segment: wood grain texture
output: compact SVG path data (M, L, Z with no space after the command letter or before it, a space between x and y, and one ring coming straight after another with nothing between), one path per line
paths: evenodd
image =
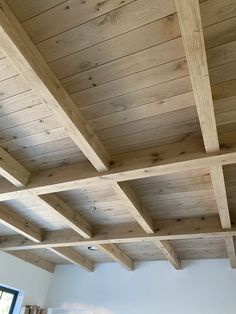
M175 1L184 47L189 71L199 118L205 146L208 152L213 152L219 149L219 144L217 132L210 84L206 56L204 40L202 28L199 3L194 0L179 0Z
M0 146L0 174L16 186L20 187L26 185L28 181L30 174L30 172L5 150Z
M49 105L50 108L67 132L87 157L100 171L108 169L109 159L109 155L104 148L84 118L79 112L70 98L54 75L17 20L10 10L5 1L1 1L1 39L1 48L11 61L19 72L24 78L29 85L43 102Z
M225 242L227 250L228 255L230 262L232 268L236 268L236 254L234 240L233 236L230 236L225 238Z
M94 264L89 260L74 250L68 247L63 247L65 248L50 248L50 251L60 256L70 262L76 265L79 265L86 270L90 272L93 272L94 268Z
M0 199L4 208L1 217L6 219L0 228L0 250L16 253L26 252L36 255L33 260L37 263L40 258L54 264L69 263L80 264L91 271L95 263L115 261L132 270L135 261L168 260L178 269L181 265L180 261L187 259L229 258L235 268L235 246L236 182L235 178L236 146L235 74L236 70L235 44L236 40L236 3L232 0L179 1L170 0L166 1L141 0L109 1L104 2L67 0L32 1L6 0L22 25L21 30L13 34L11 27L6 27L7 32L1 32L2 43L10 36L14 44L2 47L13 47L11 58L25 58L30 67L20 64L21 68L13 66L8 54L0 50L0 144L11 156L32 173L26 186L17 187L1 176L0 181ZM70 125L73 135L77 134L75 128L80 122L69 109L77 107L86 119L84 126L92 144L95 134L112 157L105 154L98 155L104 164L110 163L110 169L103 174L96 170L79 149L79 143L71 140L68 130L52 109L55 101L64 105L62 115L66 115L73 120ZM49 64L40 63L32 43L22 40L22 26ZM36 235L28 226L36 226L42 237L42 242L34 242ZM1 9L0 13L6 26L13 25L8 20ZM36 90L38 86L49 89L49 93ZM119 187L120 194L115 192L111 185ZM68 96L74 99L68 108ZM88 246L96 246L98 250L88 250ZM38 76L38 85L31 86ZM37 70L35 77L29 69ZM68 95L61 92L64 87ZM16 45L21 51L14 50Z
M114 244L101 244L100 243L99 248L105 252L114 260L119 263L123 266L130 271L134 270L134 262L124 253L119 248L119 247Z
M74 230L84 237L89 239L92 235L92 228L86 221L83 217L82 217L59 197L55 194L47 194L49 195L35 196L34 196L36 201L38 201L44 206L45 206L51 211L55 212L55 214L60 216L60 218Z
M146 234L137 224L107 227L100 228L95 236L90 239L83 239L77 234L72 233L67 230L58 232L52 231L44 234L44 240L40 243L36 243L19 236L5 236L0 237L0 249L3 251L9 251L25 249L31 250L35 249L65 247L92 246L100 244L118 244L144 242L152 242L156 240L161 241L165 240L170 241L174 240L203 239L223 239L228 236L236 236L236 231L235 227L228 229L222 229L219 217L215 215L215 216L196 218L188 218L176 220L161 220L155 222L155 234Z
M40 242L42 239L42 233L41 229L29 221L25 219L21 216L12 211L8 208L3 205L0 205L0 222L11 229L35 242Z
M154 243L163 254L171 263L177 270L181 269L181 262L178 256L172 246L168 241L154 241Z
M140 225L147 233L152 233L154 232L152 219L147 210L142 204L139 199L135 192L129 184L128 182L121 182L111 185L121 198L129 210L129 211L132 216Z
M43 269L49 272L53 273L56 265L53 263L48 261L41 257L36 254L33 253L29 251L20 250L22 251L7 252L10 254L27 262Z

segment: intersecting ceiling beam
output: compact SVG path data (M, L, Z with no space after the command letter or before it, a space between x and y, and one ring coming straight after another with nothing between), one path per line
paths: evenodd
M85 238L91 238L92 236L92 228L88 222L75 210L72 208L66 203L58 196L55 194L46 194L44 195L38 196L34 196L35 200L38 201L46 208L51 212L57 216L63 221L70 227L78 233Z
M125 206L129 209L129 211L132 216L142 228L146 233L153 234L154 232L154 224L152 218L147 209L143 205L138 196L134 190L128 182L122 182L118 183L113 183L112 186L113 188L123 201ZM171 245L167 240L163 245L161 241L155 240L156 246L163 252L166 257L172 264L176 269L180 269L181 265L180 260L177 267L177 255Z
M66 132L98 171L104 171L109 169L110 156L97 137L88 123L76 107L72 100L49 67L12 12L4 0L0 0L0 44L2 52L6 55L34 92L43 103L47 104L60 123L64 128Z
M84 218L80 216L78 212L72 208L59 197L55 194L46 194L39 196L36 195L31 197L33 197L54 214L56 215L77 233L86 239L90 239L92 236L92 232L93 228ZM91 270L91 262L86 259L77 252L76 252L71 249L63 248L57 249L49 249L57 254L62 255L68 260L75 261L73 262L79 264L83 267L87 268ZM107 245L103 250L111 256L114 260L118 262L122 265L131 270L129 257L124 254L119 248L114 245ZM82 262L85 261L85 264Z
M136 193L133 189L128 182L120 182L118 183L114 183L112 186L116 193L118 194L129 211L131 215L147 233L152 233L154 232L152 219L148 212L148 210L144 207Z
M36 226L32 223L22 217L22 216L11 211L7 208L0 204L0 223L6 226L36 243L42 242L43 234L41 229ZM68 250L65 248L59 248L59 252L57 249L46 248L68 260L71 261L71 257L75 258L74 259L73 264L75 262L83 267L92 263L88 260L79 254L73 253L72 249ZM28 255L24 252L19 251L18 257L24 260L29 257L29 261L30 259L34 265L38 261L44 265L43 260L48 266L47 262L36 255ZM89 265L88 268L92 268Z
M193 0L175 0L177 12L187 61L191 81L199 120L205 148L207 153L216 152L220 150L215 115L208 69L204 39L200 11L199 1ZM226 191L223 169L221 164L217 164L209 167L214 191L221 222L222 228L231 228L231 223ZM234 242L232 237L228 237L225 241L229 257L232 265L235 265L235 256ZM217 89L215 86L212 92L217 93Z
M33 253L28 251L23 250L21 251L7 252L10 254L24 261L39 267L49 272L54 272L55 268L56 265L53 263L44 259L37 255Z
M25 168L13 157L5 150L0 146L0 175L7 179L9 181L16 186L20 187L26 185L28 181L30 174L30 172Z
M229 152L227 153L219 152L208 154L201 152L194 152L194 154L183 154L183 147L178 145L170 145L163 147L169 158L162 156L162 153L154 149L141 152L137 152L129 155L127 159L125 154L122 159L118 159L113 168L105 174L101 175L87 162L82 162L77 164L59 167L47 170L44 170L31 174L30 181L26 187L21 189L14 187L7 182L0 182L0 201L14 199L28 196L28 192L39 195L81 188L90 185L95 185L108 184L115 181L125 181L144 178L173 173L190 170L195 170L210 167L214 165L223 165L236 163L236 152ZM160 161L153 161L153 153L160 154Z
M0 223L6 226L11 229L35 242L40 242L42 239L42 233L41 229L21 216L4 206L0 204Z
M194 218L186 218L179 221L175 220L169 220L157 221L155 224L155 234L146 234L137 224L118 226L112 226L112 228L105 227L100 230L90 239L84 239L80 236L67 230L63 231L52 231L44 233L44 240L40 243L35 243L20 236L4 236L0 237L0 250L5 251L13 250L32 249L56 247L91 246L101 244L111 244L143 242L152 242L155 240L161 241L166 240L176 240L212 238L223 238L229 236L236 236L236 227L232 227L231 229L222 229L219 217L217 216L208 216L210 217Z

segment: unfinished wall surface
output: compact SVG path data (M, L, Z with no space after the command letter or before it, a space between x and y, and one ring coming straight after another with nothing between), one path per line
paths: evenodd
M76 266L57 266L56 272L51 283L47 301L47 306L53 308L64 308L65 310L52 311L52 313L95 314L154 314L158 313L163 314L234 314L236 306L236 270L231 270L228 260L208 260L204 261L198 261L184 262L184 269L181 271L177 271L167 262L151 262L136 264L136 272L128 272L117 264L113 264L99 265L94 273L88 273Z
M48 291L50 281L52 277L52 274L37 267L23 261L6 253L0 252L0 284L6 285L21 290L25 291L25 295L23 303L24 305L28 304L37 305L44 307Z

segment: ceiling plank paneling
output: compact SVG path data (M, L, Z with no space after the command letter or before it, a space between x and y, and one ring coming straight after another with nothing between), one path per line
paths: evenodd
M54 263L50 262L39 256L29 251L25 251L24 250L20 251L8 252L10 254L33 265L37 266L49 272L53 273L56 265Z
M42 102L47 104L50 108L67 133L78 146L84 154L91 162L98 171L108 170L110 158L108 153L105 149L84 118L80 113L69 96L64 89L26 33L4 0L1 0L0 18L1 22L1 32L0 41L2 50L35 93Z
M36 242L40 242L42 239L42 233L41 229L26 219L14 212L8 208L1 204L0 205L0 223L6 226L31 240Z
M13 157L5 150L0 146L0 174L8 180L14 185L19 187L24 186L27 184L30 174L30 172L25 168Z
M94 266L93 262L92 262L74 250L68 247L65 247L61 248L50 248L49 250L54 253L60 256L65 259L74 264L79 265L89 272L91 272L94 270Z

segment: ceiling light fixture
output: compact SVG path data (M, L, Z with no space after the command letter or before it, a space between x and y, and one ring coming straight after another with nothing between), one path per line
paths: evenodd
M98 248L94 246L90 246L89 245L88 250L92 251L96 251L97 249Z

